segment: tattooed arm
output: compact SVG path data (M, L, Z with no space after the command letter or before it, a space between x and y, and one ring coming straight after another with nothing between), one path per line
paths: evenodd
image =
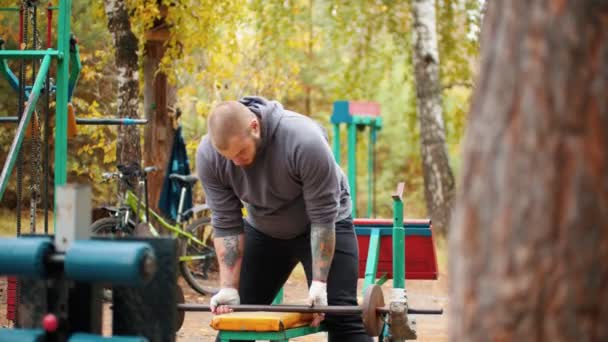
M226 288L226 287L238 289L243 254L244 240L244 234L240 234L214 238L214 243L219 263L220 273L220 283L222 288Z
M313 224L311 227L311 240L312 262L312 266L313 280L323 282L327 282L327 279L334 254L335 244L335 230L333 225L319 224Z
M308 304L312 306L319 305L328 305L327 294L327 281L334 254L335 246L335 230L333 224L311 224L311 237L312 269L313 277L309 291ZM317 327L324 318L324 314L314 314L311 326Z
M220 272L220 280L221 290L211 298L210 302L211 310L214 314L220 314L232 312L230 305L236 305L240 304L240 297L238 291L241 266L242 262L244 241L244 235L241 233L237 235L226 235L214 238L214 243L219 262Z

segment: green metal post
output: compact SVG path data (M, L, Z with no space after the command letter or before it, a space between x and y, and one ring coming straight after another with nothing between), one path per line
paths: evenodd
M0 72L9 83L12 89L16 91L19 91L19 82L14 74L10 69L5 58L0 58Z
M400 183L394 195L393 193L393 271L393 288L405 288L405 232L403 222L403 204L402 199L404 183Z
M9 180L13 168L27 128L31 117L36 107L36 103L38 99L50 65L51 60L51 56L47 55L43 59L31 92L24 110L24 115L19 124L16 135L11 146L1 174L0 175L0 200L1 200Z
M334 123L333 128L334 137L333 144L333 151L336 162L339 165L341 162L341 153L340 138L341 140L340 133L340 124L338 123Z
M58 36L57 48L59 55L57 63L56 104L55 156L55 187L65 184L67 180L67 117L68 95L70 51L70 36L71 0L62 0L59 5ZM55 208L59 207L55 204Z
M364 294L368 286L374 284L376 278L378 261L379 261L380 242L381 230L379 229L373 229L371 233L370 238L366 263L364 283L363 286L363 292Z
M282 303L283 301L284 292L284 288L282 286L281 288L275 297L272 303L272 305L277 305Z
M373 212L373 191L374 169L374 151L375 129L375 125L371 124L369 128L368 153L368 185L367 208L367 217L371 219Z
M348 126L348 143L347 147L348 151L348 178L351 195L352 205L352 214L353 218L357 217L357 194L356 183L357 167L356 163L357 137L357 128L355 123L349 123Z

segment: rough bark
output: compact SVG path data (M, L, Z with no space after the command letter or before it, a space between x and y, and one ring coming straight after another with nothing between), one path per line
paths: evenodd
M495 0L489 3L482 33L481 77L476 86L464 147L463 172L453 218L449 245L451 285L450 290L451 306L450 337L455 341L608 341L608 290L608 97L608 2L590 0L566 1Z
M118 75L118 90L117 111L118 117L129 118L139 118L138 107L139 86L138 81L138 41L131 28L129 15L124 1L118 0L104 0L105 11L108 22L108 28L112 36L115 48L115 58ZM137 125L130 125L126 126L118 126L117 147L116 155L118 164L141 163L140 131Z
M414 48L413 55L416 87L418 119L420 127L421 153L423 164L424 185L425 199L434 229L440 232L447 232L454 195L454 177L449 162L446 143L446 136L443 117L440 79L439 78L439 58L437 42L435 4L434 0L414 0L412 8L414 23L413 32Z
M166 50L164 38L153 38L147 40L145 45L144 68L144 105L148 122L145 130L144 157L144 162L147 167L153 165L159 168L159 172L151 173L148 178L149 186L149 204L154 210L158 210L158 203L173 142L174 132L169 109L175 107L176 97L176 88L169 84L165 73L159 71L159 63ZM166 30L164 20L159 20L151 32L155 32L156 37L167 37L169 34L159 34L159 32Z

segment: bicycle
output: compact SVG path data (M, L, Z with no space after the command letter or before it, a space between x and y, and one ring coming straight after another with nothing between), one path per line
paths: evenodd
M136 235L150 235L156 237L161 235L158 231L150 222L150 214L161 227L172 234L178 241L179 270L185 280L194 290L203 295L212 295L217 293L217 289L206 286L200 281L208 278L208 271L216 257L212 242L209 209L206 204L197 205L185 211L183 209L187 190L192 188L197 181L197 177L189 175L172 174L168 177L180 186L180 198L175 223L170 222L150 208L148 204L147 174L157 171L157 167L147 167L142 169L137 165L117 165L118 172L106 172L101 175L106 182L116 178L121 183L117 207L107 206L102 207L112 216L102 218L92 223L91 228L93 234L97 236L107 236L117 238ZM139 196L133 191L137 186L139 190ZM191 219L200 213L206 214L200 217Z

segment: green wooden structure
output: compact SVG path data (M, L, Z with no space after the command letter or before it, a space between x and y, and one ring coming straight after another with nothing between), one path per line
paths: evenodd
M380 116L380 105L375 102L341 101L335 101L333 107L333 112L330 120L333 126L333 150L335 158L339 165L341 162L341 152L340 133L342 125L346 125L347 133L347 162L348 180L351 193L352 204L352 213L353 217L357 217L357 162L356 155L358 143L358 131L368 129L369 134L368 149L368 161L367 165L368 173L368 186L367 217L372 217L374 214L375 193L374 195L375 179L375 146L377 138L377 133L382 127L382 119Z

